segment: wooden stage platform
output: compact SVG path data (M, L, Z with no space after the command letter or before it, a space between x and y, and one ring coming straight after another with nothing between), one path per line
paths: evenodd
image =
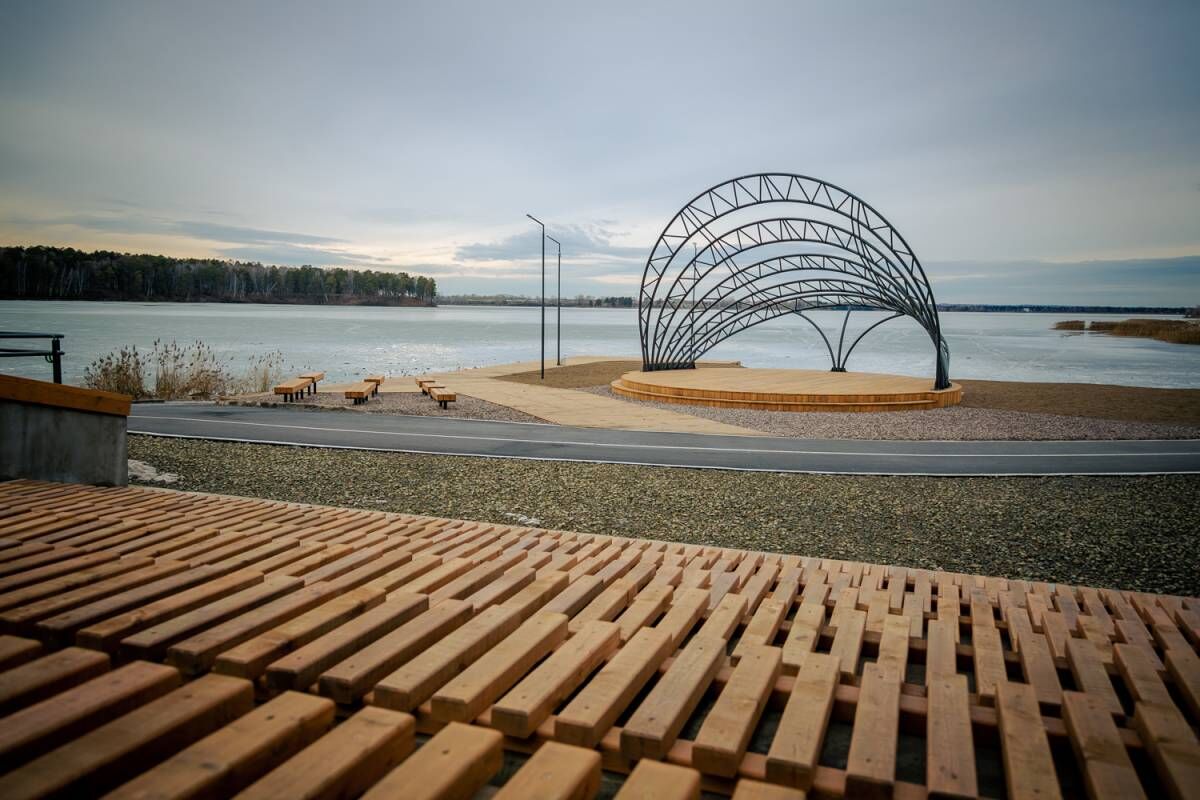
M616 394L634 399L686 405L800 412L821 411L862 412L920 410L956 405L961 401L962 389L957 383L944 390L934 390L930 379L885 374L783 369L729 368L703 368L690 370L636 371L627 373L610 385Z
M77 797L429 798L696 798L700 790L736 798L945 797L1196 797L1200 789L1200 600L1195 599L464 521L140 488L108 488L15 481L0 486L0 798Z

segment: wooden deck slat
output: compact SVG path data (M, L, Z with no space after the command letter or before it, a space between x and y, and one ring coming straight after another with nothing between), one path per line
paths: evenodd
M365 800L389 800L401 796L408 800L437 800L441 798L471 798L502 766L502 735L496 731L458 723L450 723L388 774L363 796Z
M181 682L179 674L174 668L144 662L133 662L7 716L0 728L0 763L16 766L176 688Z
M616 795L614 800L700 800L701 776L698 771L684 767L651 760L640 760Z
M410 715L369 706L361 710L237 795L240 800L275 800L282 797L291 800L314 800L333 797L356 797L367 790L413 751L415 722Z
M496 800L527 800L532 797L541 800L590 800L599 789L601 772L601 757L597 751L550 742L541 746L535 753L495 795Z
M926 741L926 783L932 795L945 798L976 798L978 792L967 680L965 676L954 674L939 674L927 683L928 711Z
M333 722L334 706L330 700L299 693L286 693L237 719L119 787L108 795L109 799L157 797L214 797L231 796L311 743Z
M585 624L579 631L493 705L490 724L507 735L520 738L529 737L550 715L556 706L567 698L619 645L619 627L614 623L596 620Z
M1028 798L1062 798L1048 741L1038 708L1037 691L1029 685L1002 681L996 685L995 695L1001 738L1004 769L1009 795L1014 800L1024 800Z
M45 656L4 672L0 672L0 716L6 715L86 681L109 670L110 658L105 654L90 650L72 647Z
M750 645L743 649L740 660L707 716L693 744L692 763L703 772L728 777L735 777L755 728L766 706L772 688L781 673L782 653L780 649L764 645Z
M638 707L621 731L620 744L622 753L628 758L664 758L690 715L695 709L714 678L725 655L725 643L723 639L695 637L680 653L649 694Z
M1081 763L1089 796L1098 800L1138 799L1146 797L1125 746L1114 722L1109 708L1088 694L1066 691L1063 700L1063 718L1077 756Z
M205 676L158 698L49 752L18 769L0 777L0 795L8 799L96 795L109 790L146 767L153 765L253 709L253 689L249 682L221 676Z

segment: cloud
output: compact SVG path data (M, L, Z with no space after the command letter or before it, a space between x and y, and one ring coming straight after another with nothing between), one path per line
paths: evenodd
M640 285L642 275L611 274L588 277L588 279L594 282L603 284L620 285L636 286Z
M560 241L565 259L577 264L617 261L632 262L644 260L647 254L646 247L616 245L611 241L619 234L600 224L548 225L546 234ZM540 259L541 251L540 230L531 222L530 229L508 236L498 241L463 245L456 248L454 256L457 261L502 261ZM547 242L547 256L553 256L558 252L553 242Z

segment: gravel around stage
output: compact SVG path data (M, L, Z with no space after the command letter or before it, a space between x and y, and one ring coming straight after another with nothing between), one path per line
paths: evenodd
M245 395L219 402L234 405L261 406L287 408L342 409L355 412L442 417L515 422L532 422L545 423L541 419L511 408L460 394L456 402L450 403L448 409L442 409L439 404L420 392L382 392L367 403L356 406L341 393L319 392L303 399L287 403L280 402L276 396L269 394Z
M129 436L129 455L158 472L177 476L172 488L651 538L1068 583L1200 596L1200 570L1195 569L1200 545L1200 476L961 478L798 475L328 450L135 436Z
M1036 413L1003 409L960 406L918 411L855 413L827 412L793 412L695 406L635 400L618 395L606 384L582 389L594 394L753 429L778 436L823 439L966 440L1101 440L1124 439L1183 439L1200 437L1200 426L1153 423Z

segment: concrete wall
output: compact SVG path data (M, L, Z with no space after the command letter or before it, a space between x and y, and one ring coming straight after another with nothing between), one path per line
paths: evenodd
M121 416L22 402L0 398L0 479L21 478L106 485L126 485L128 480L126 435L127 419Z

